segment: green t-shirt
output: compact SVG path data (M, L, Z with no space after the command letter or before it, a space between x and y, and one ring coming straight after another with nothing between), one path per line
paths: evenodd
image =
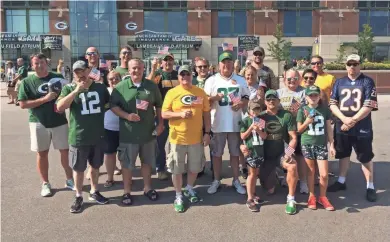
M20 81L21 80L27 77L28 75L28 70L26 66L24 65L20 67L19 67L17 72L20 76L21 75Z
M327 145L327 138L326 121L331 119L331 114L330 110L326 107L322 106L318 106L318 107L314 109L315 113L314 122L307 127L305 131L301 135L301 145ZM308 115L310 114L311 108L307 106L305 106L298 110L297 118L297 122L304 123Z
M100 83L93 82L88 89L89 90L80 93L75 97L70 107L69 122L69 131L68 140L69 144L75 146L96 145L104 136L104 120L105 112L108 106L110 95L105 85ZM68 95L75 90L76 86L75 82L67 85L62 89L59 99Z
M49 72L48 76L43 78L39 78L35 73L23 79L19 88L18 96L18 100L22 101L31 100L35 100L44 97L48 92L48 82L53 78L64 78L60 73ZM29 109L29 122L37 123L41 123L44 127L49 128L57 127L67 123L67 121L65 113L59 113L55 112L55 105L56 99L51 101L43 104L35 108Z
M264 150L263 148L264 142L258 134L254 131L252 131L252 134L245 139L244 142L250 152L251 156L254 158L263 158L264 156ZM240 122L240 132L243 133L247 131L252 124L253 122L253 118L248 116Z
M288 143L290 139L289 136L288 131L295 131L297 130L295 117L294 119L292 115L289 111L280 109L276 115L270 115L264 111L260 114L260 118L266 120L266 125L267 137L264 143L265 159L275 159L283 155L285 148L285 142Z
M137 113L140 117L140 122L131 122L125 119L120 118L120 142L136 144L144 144L153 139L153 132L155 129L155 113L154 108L162 108L162 100L160 92L156 84L149 80L143 79L139 87L134 84L129 76L117 84L111 95L110 107L120 107L124 112L131 113ZM142 101L142 108L137 108L137 100Z
M117 72L121 75L121 79L122 78L127 75L129 74L128 69L126 68L120 67L122 66L117 66L115 69L116 73Z
M161 93L162 99L164 99L167 92L174 87L178 86L179 84L178 77L178 73L175 69L171 72L166 72L160 69L155 72L155 83L158 83L158 87Z
M197 77L193 77L192 84L200 88L204 89L206 80L207 80L207 77L203 79L204 78L200 78L198 75Z

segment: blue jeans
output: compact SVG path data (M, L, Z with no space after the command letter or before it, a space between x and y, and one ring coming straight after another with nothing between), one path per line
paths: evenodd
M166 154L165 147L169 134L169 122L168 120L164 120L164 131L158 136L157 137L158 152L156 162L156 170L157 172L161 172L165 171L166 167ZM158 123L158 120L155 122Z

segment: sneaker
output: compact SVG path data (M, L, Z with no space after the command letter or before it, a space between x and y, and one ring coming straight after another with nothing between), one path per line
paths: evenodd
M89 200L91 201L95 201L99 204L106 204L110 201L107 198L102 195L101 195L99 191L95 191L95 193L89 195Z
M332 204L331 204L327 198L328 197L319 197L318 202L319 204L323 206L325 210L330 211L334 211L335 209Z
M246 190L244 188L241 184L239 180L237 179L232 182L232 187L233 185L236 190L237 192L238 193L243 195L246 194Z
M377 200L377 196L376 191L375 189L368 188L366 192L366 199L370 202L375 202Z
M337 181L335 183L329 186L328 185L327 191L330 192L336 192L342 190L346 190L346 185L345 183L341 183Z
M83 198L81 197L75 197L74 203L71 205L70 212L73 213L77 213L81 212L82 207L83 203Z
M114 175L121 175L122 173L121 169L117 168L116 168L114 172Z
M307 203L309 209L315 210L317 209L316 202L317 204L316 197L314 196L309 196L308 203L308 205Z
M260 210L258 206L256 204L252 198L250 201L249 199L246 203L247 208L252 212L259 212Z
M51 185L50 184L46 182L47 183L43 183L42 185L41 192L41 196L43 197L47 197L52 195L51 189Z
M180 213L184 212L184 202L182 198L183 197L176 197L175 201L174 202L174 208L176 212Z
M308 186L306 182L300 182L300 193L303 194L308 194L309 192Z
M248 169L245 167L241 169L241 176L245 179L247 179L248 175Z
M68 179L67 181L66 179L65 188L67 188L71 190L75 190L74 180L72 179Z
M296 201L294 200L288 200L285 208L285 212L290 215L292 215L296 213Z
M196 192L192 189L189 190L185 189L183 193L186 198L192 203L196 203L200 201L201 201L200 197L198 196Z
M214 180L211 184L207 191L209 194L213 194L217 192L217 191L220 186L220 181L216 180Z
M167 172L163 171L161 172L157 172L158 179L161 180L168 180L168 176Z

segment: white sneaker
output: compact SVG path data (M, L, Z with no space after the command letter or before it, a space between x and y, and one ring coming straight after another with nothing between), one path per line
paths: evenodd
M306 182L300 182L300 193L303 194L308 194L309 192L308 186Z
M209 194L213 194L216 193L220 185L220 181L216 180L214 180L211 184L207 191Z
M244 187L243 187L238 179L234 180L233 179L232 186L234 186L237 192L238 193L243 195L246 194L246 191Z
M41 196L43 197L47 197L52 195L51 190L51 185L48 183L43 183L42 185L41 192Z

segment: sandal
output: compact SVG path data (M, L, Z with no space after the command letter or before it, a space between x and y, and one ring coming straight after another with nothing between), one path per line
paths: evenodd
M113 186L114 185L114 181L110 181L108 179L104 185L105 188L108 188Z
M123 195L122 198L122 204L126 206L127 206L131 205L133 201L132 200L132 195L131 197L130 193L127 193Z
M259 197L255 194L254 198L253 199L254 203L258 205L263 203L264 201L265 200L261 200L260 197Z
M253 199L249 199L251 200L247 200L246 205L250 211L255 212L259 212L260 209L259 209Z
M144 195L150 199L152 201L156 201L159 197L158 193L153 189L149 190L148 192L144 192Z
M275 187L272 188L267 190L267 195L270 196L274 195L275 193Z

